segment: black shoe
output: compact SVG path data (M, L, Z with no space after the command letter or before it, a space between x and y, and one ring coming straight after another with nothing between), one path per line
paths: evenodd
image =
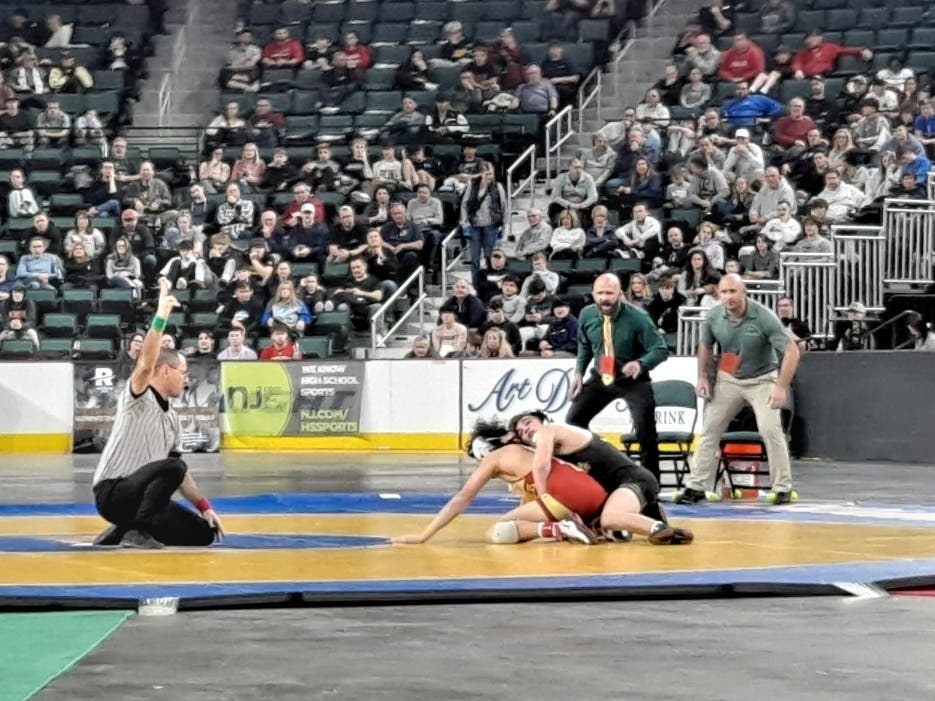
M649 535L649 542L655 545L672 545L689 544L693 542L693 532L687 529L673 527L668 525Z
M136 530L129 530L120 542L120 545L125 548L138 549L161 549L165 547L163 544L155 539L150 535L144 532Z
M111 525L96 537L92 544L95 546L116 546L120 544L125 535L126 531L123 529L115 525Z
M767 497L769 502L774 505L788 504L793 501L792 492L771 492Z
M684 489L676 493L673 499L674 503L681 504L694 504L707 501L706 492L689 488L684 488Z

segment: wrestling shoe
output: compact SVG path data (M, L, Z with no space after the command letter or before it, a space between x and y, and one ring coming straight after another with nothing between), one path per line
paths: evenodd
M671 545L690 544L694 537L692 531L686 529L674 527L668 524L663 524L659 522L662 526L655 529L648 537L649 542L655 545Z
M567 519L555 523L555 532L560 536L557 540L566 540L588 545L592 545L598 542L597 536L588 528L577 514L571 513Z
M111 525L96 537L92 544L95 546L115 546L119 545L125 535L126 531L115 525Z
M163 543L160 542L147 533L136 530L129 530L120 541L120 545L125 548L138 549L161 549L165 547Z
M707 500L706 492L689 488L685 488L673 495L673 502L679 504L694 504L704 502Z

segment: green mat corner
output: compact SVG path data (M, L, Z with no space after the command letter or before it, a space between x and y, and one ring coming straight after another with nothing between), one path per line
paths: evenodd
M84 611L78 612L23 613L0 614L0 701L26 701L54 679L72 667L113 633L133 613L128 611Z

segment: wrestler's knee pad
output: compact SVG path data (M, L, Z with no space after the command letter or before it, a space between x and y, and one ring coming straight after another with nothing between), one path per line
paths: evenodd
M490 543L499 544L514 544L519 542L519 533L516 521L507 521L505 522L497 522L491 528L488 534L488 539Z

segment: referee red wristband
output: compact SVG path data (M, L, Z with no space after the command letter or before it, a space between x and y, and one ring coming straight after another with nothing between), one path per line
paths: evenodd
M204 497L195 503L195 505L199 512L203 514L207 511L212 509L211 503Z

